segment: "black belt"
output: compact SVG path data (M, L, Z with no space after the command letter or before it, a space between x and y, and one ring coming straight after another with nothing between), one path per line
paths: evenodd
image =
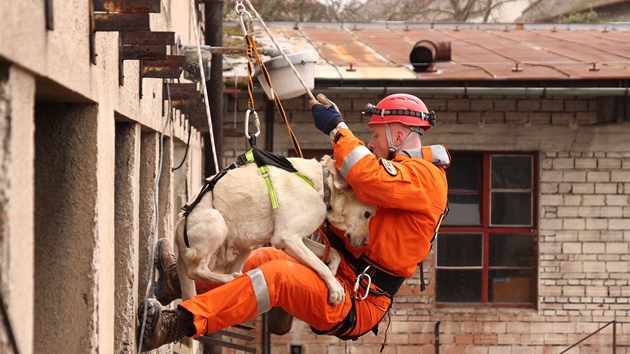
M344 241L335 233L330 228L326 228L326 234L331 246L342 253L355 272L355 276L366 275L370 275L372 284L379 288L382 292L378 292L370 291L376 295L385 295L392 297L396 294L406 279L401 276L392 275L384 270L385 268L373 261L363 254L357 259L350 251L346 249ZM364 286L366 284L360 283Z

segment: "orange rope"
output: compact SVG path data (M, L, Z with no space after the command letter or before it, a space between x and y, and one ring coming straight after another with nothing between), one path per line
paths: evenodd
M265 78L271 90L273 90L273 85L269 74L259 54L253 37L249 34L245 35L246 43L246 50L248 62L248 92L249 96L248 105L249 109L254 109L253 86L253 75L254 61L260 65L261 71ZM292 144L299 157L303 158L303 154L296 137L292 129L288 120L287 115L281 102L277 94L274 94L274 103L284 122Z
M322 261L325 262L328 257L330 253L330 247L331 249L330 243L327 237L324 229L324 225L322 225L318 228L320 240L325 246L326 248Z

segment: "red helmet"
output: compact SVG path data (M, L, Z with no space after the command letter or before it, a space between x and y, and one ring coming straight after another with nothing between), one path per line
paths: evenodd
M362 114L365 116L371 116L368 126L370 127L375 124L385 124L397 122L410 126L417 126L427 130L435 124L435 111L429 112L423 101L413 95L405 94L393 94L384 98L375 106L372 104L367 104Z

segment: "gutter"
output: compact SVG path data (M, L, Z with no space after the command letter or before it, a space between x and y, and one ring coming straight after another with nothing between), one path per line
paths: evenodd
M630 88L572 88L568 87L562 88L555 87L545 88L517 87L502 88L488 87L315 87L314 92L328 94L338 94L361 93L380 94L387 95L395 93L405 93L417 95L456 95L460 96L475 95L524 96L534 96L539 97L558 96L585 97L583 96L606 97L613 97L630 96Z

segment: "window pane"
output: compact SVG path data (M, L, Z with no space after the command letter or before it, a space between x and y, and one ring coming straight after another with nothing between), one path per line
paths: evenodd
M491 234L489 242L490 264L491 267L533 267L534 263L534 234Z
M481 261L482 257L482 234L446 234L440 233L437 238L437 265L443 267L454 266L452 267L473 266L478 267L482 265Z
M478 191L478 176L479 162L475 160L465 159L455 160L453 162L446 171L449 188L449 190L457 190Z
M489 285L488 298L490 302L499 303L530 303L533 301L532 292L532 271L502 270L494 270L489 272Z
M530 192L493 192L491 195L491 225L521 225L532 226L532 200Z
M481 302L481 270L453 270L437 269L437 277L436 290L437 288L436 299L439 302Z
M480 225L480 209L478 194L470 195L458 195L449 194L449 212L443 221L443 225Z
M493 156L491 163L492 172L491 185L493 189L532 189L532 160L531 156Z

